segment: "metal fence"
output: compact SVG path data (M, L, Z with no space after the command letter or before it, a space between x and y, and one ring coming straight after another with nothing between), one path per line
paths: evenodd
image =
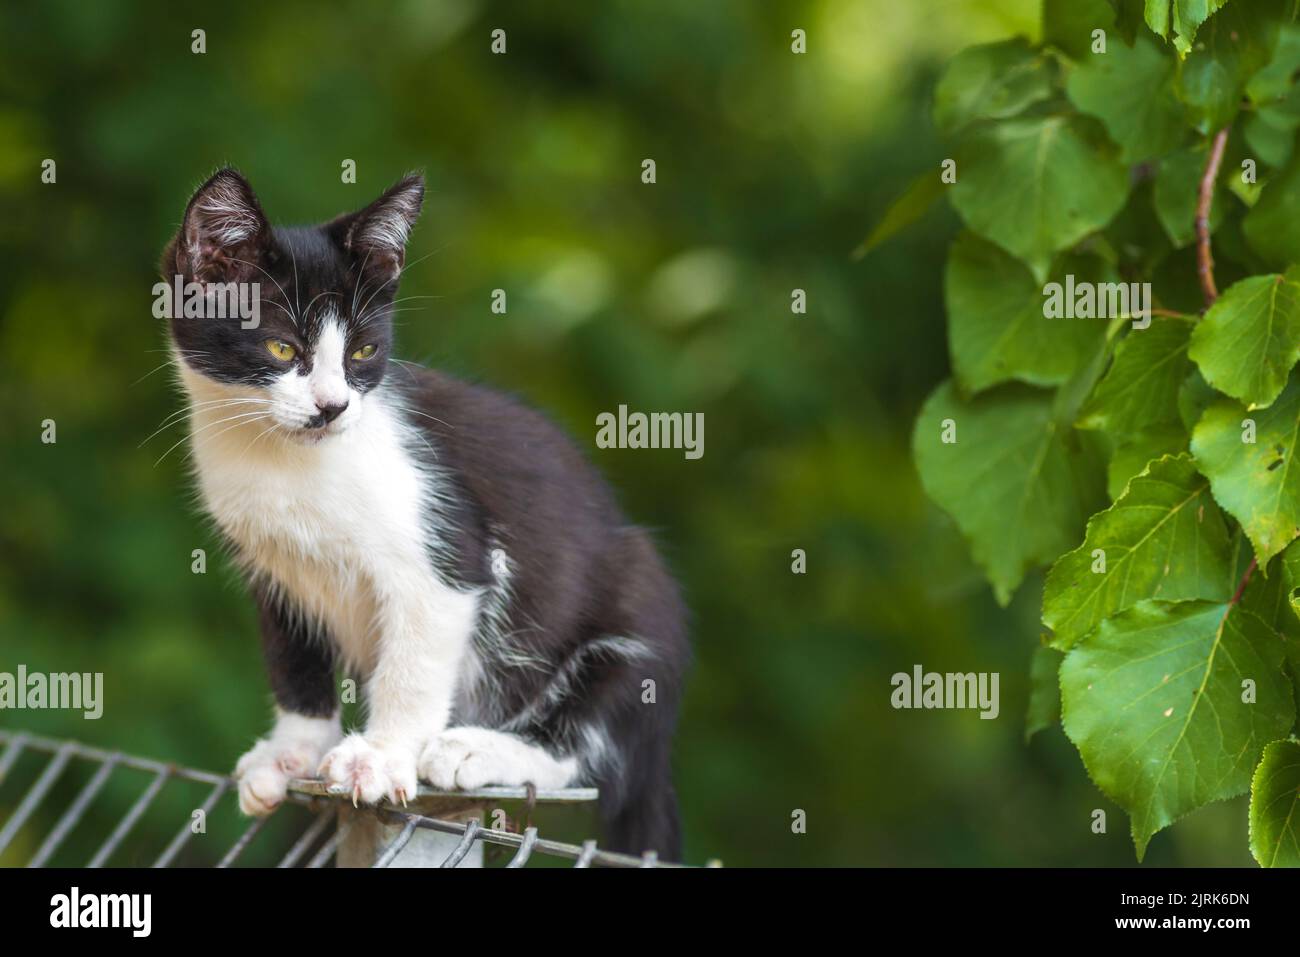
M600 850L593 839L579 845L542 839L531 824L519 830L483 826L477 819L451 820L385 805L354 812L348 796L333 792L320 781L293 781L288 800L309 810L311 819L276 866L318 868L337 861L339 851L361 826L383 825L384 833L394 835L374 850L372 867L389 867L423 831L456 837L438 867L456 867L475 849L491 845L514 850L505 867L519 869L537 857L571 861L573 867L674 867L679 865L659 861L652 851L640 857ZM44 867L87 814L115 771L130 769L145 774L147 782L135 800L83 866L103 867L166 787L182 780L210 787L200 807L205 820L226 796L233 802L235 783L227 776L39 735L0 730L0 786L25 753L36 752L50 757L0 830L0 857L46 802L58 781L73 762L90 762L95 769L24 866ZM530 788L487 788L466 792L440 791L421 787L417 802L455 802L463 808L484 808L497 801L523 801L528 811L539 805L585 803L597 797L594 789L537 790ZM252 819L215 865L220 868L234 866L272 818ZM172 866L195 832L188 820L152 863L155 868Z

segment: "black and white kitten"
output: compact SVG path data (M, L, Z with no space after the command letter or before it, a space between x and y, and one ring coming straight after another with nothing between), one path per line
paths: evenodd
M442 788L598 785L608 848L678 857L679 833L669 749L688 656L683 603L648 535L626 521L606 484L575 446L547 419L504 395L392 359L392 311L408 238L422 205L423 178L408 175L366 208L315 227L271 227L246 179L224 168L198 189L162 259L163 279L205 284L260 283L260 324L169 313L172 345L189 405L192 448L202 500L243 568L259 607L266 662L277 706L276 726L237 765L241 809L267 815L285 798L288 779L317 773L365 802L402 801L416 792L417 778ZM366 706L365 731L342 736L336 687L338 666L362 680Z

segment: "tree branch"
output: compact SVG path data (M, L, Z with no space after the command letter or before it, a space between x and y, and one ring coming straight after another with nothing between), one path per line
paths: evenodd
M1196 229L1198 240L1198 272L1206 307L1211 306L1218 297L1213 271L1214 266L1210 236L1210 220L1215 184L1223 158L1229 130L1225 127L1217 133L1212 144L1200 184L1196 216Z
M1230 607L1237 604L1240 600L1251 578L1253 572L1257 566L1257 560L1252 558L1239 584L1235 593L1229 603Z

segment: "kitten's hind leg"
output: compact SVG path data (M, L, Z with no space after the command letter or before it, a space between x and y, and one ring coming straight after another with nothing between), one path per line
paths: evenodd
M578 762L573 758L557 758L540 746L516 735L481 727L457 727L442 732L425 747L418 764L419 776L437 788L471 790L489 785L520 786L530 783L539 788L550 789L567 787L577 776Z

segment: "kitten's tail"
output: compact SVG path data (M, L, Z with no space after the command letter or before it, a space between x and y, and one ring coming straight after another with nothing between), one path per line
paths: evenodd
M621 805L614 807L602 807L605 835L604 849L638 856L647 851L655 851L661 860L677 862L681 860L681 838L677 798L670 778L665 775L658 784L640 788L627 795Z

